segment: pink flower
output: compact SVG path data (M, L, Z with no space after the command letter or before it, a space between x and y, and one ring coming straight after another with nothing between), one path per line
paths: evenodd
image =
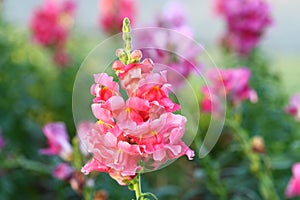
M60 163L60 164L56 166L54 170L52 171L52 175L58 179L61 180L68 180L71 176L74 170L73 169L69 164L65 163Z
M220 99L220 95L218 91L213 91L210 87L206 86L203 86L201 91L204 96L201 103L201 110L206 113L215 113L218 115L219 115L224 112L224 109L222 105L222 100Z
M202 90L204 97L202 101L202 110L205 112L212 112L213 109L218 113L222 112L222 109L220 97L226 97L229 103L235 106L240 104L243 100L249 99L253 103L257 102L257 95L255 91L251 89L248 83L251 75L251 71L247 68L235 68L233 69L210 70L208 73L208 78L211 82L211 86L203 86Z
M134 24L137 10L136 9L136 1L134 0L100 0L99 3L100 14L99 23L102 29L108 34L112 35L118 33L122 30L122 26L123 20L126 16L127 17L131 20L129 21Z
M53 46L62 46L66 41L71 27L73 23L75 5L74 1L70 0L65 0L61 1L57 0L45 0L43 5L38 9L34 13L30 23L30 26L32 33L33 40L42 45L50 47Z
M40 151L42 154L51 155L58 155L63 158L63 159L69 161L72 155L72 147L69 142L69 137L64 123L60 122L53 122L55 123L50 123L45 125L43 129L43 131L48 140L48 143L49 147L45 149L41 149Z
M285 109L287 113L293 116L298 121L300 121L300 94L295 94L295 95L291 97L289 104L286 108L287 109Z
M0 151L4 148L5 144L5 141L2 135L2 131L0 128Z
M82 168L82 172L87 174L93 171L106 172L122 185L126 184L126 181L131 180L140 170L157 169L166 162L185 155L191 160L195 153L181 140L184 134L186 119L184 116L172 114L173 111L180 109L179 105L173 103L168 94L171 85L167 83L166 72L152 73L153 63L150 59L145 59L144 61L125 65L119 61L115 61L112 65L120 80L120 84L127 93L128 99L125 100L120 94L117 82L113 82L113 78L104 73L95 75L95 83L91 88L91 94L96 97L92 106L92 111L94 115L98 120L97 124L91 123L84 123L79 125L78 130L79 137L89 151L94 155L94 159Z
M63 68L69 65L70 63L70 57L68 53L63 49L58 49L54 52L53 59L54 63L58 66L59 66Z
M156 29L152 28L148 29L144 29L138 37L135 45L140 49L141 49L145 57L151 57L156 64L156 68L160 70L168 70L168 80L174 87L179 88L184 82L186 77L187 77L196 69L200 69L201 65L197 59L202 49L192 41L193 33L187 22L187 14L184 9L184 6L178 1L176 2L170 2L158 15L156 21L152 23L152 27L164 28L162 29Z
M121 173L120 172L115 170L111 168L108 168L104 166L94 158L89 162L82 168L82 172L85 174L88 174L93 171L102 172L106 172L121 185L126 185L128 180L129 181L131 180L135 177L133 176L127 176L121 175Z
M270 10L269 6L265 0L215 0L215 9L218 14L224 17L227 25L227 29L222 39L223 45L230 50L238 53L241 55L248 55L256 47L266 28L270 26L272 22L271 17Z
M119 85L115 82L113 81L113 77L111 77L104 73L100 73L102 74L95 74L94 76L95 84L92 85L91 90L91 94L95 96L94 101L96 103L104 102L106 101L113 96L118 96L119 94Z
M293 175L289 182L285 192L285 194L287 198L291 198L296 196L300 196L300 163L297 163L293 165L292 170Z

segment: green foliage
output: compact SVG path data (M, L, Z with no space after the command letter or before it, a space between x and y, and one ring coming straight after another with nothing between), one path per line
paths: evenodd
M77 70L84 57L87 53L87 48L82 44L80 50L70 48L71 54L74 55L72 65L65 69L58 68L52 64L51 57L47 51L35 45L31 42L27 32L12 27L3 23L0 26L0 91L1 95L0 102L0 124L6 143L5 150L0 152L5 162L0 163L0 169L3 168L3 176L0 181L0 195L2 199L66 199L78 196L72 191L68 185L51 178L51 170L59 161L58 159L46 157L38 153L39 149L46 147L46 141L41 129L44 124L53 121L61 121L65 122L72 137L75 133L75 129L72 114L72 94L73 84ZM43 168L44 162L48 173L39 174L38 167ZM41 161L41 167L34 162L26 162L27 159ZM19 160L13 157L24 157L25 163ZM75 38L75 42L81 42Z

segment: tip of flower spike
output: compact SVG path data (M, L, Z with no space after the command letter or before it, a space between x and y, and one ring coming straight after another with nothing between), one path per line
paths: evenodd
M128 32L126 33L130 32L130 22L129 18L125 17L123 21L123 26L122 31L123 33Z
M125 64L129 64L130 62L131 43L131 39L130 30L131 30L130 26L130 22L128 18L124 18L123 23L123 29L122 27L123 36L122 36L124 43L124 49L126 54L127 55L122 58L123 60L122 62Z

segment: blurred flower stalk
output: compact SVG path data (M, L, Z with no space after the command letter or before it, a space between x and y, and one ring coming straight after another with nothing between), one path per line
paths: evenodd
M214 70L208 71L207 77L211 80L211 84L207 86L203 86L202 91L204 95L201 105L202 111L214 114L212 117L223 117L222 113L226 113L225 128L226 126L233 131L233 138L240 146L241 150L246 158L249 160L249 167L254 176L258 179L259 187L262 196L265 200L272 199L279 199L273 183L269 159L265 152L263 141L261 137L255 137L251 139L248 132L241 127L241 115L239 112L239 107L241 106L242 102L248 99L255 104L258 100L257 92L250 87L249 83L251 72L248 68L243 67L241 68L237 68ZM226 99L226 101L222 103L222 99Z
M68 40L70 31L73 25L74 21L76 7L75 0L44 0L43 4L34 13L31 20L30 25L33 41L50 50L52 54L54 63L59 66L62 67L68 66L70 62L70 58L65 48Z
M272 23L269 4L264 0L215 0L215 12L219 15L223 17L226 23L226 31L221 40L223 47L231 52L236 53L242 56L248 56L258 45L258 44L266 30Z

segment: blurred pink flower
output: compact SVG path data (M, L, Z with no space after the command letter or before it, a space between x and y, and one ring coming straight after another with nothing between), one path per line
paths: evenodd
M202 90L204 97L201 108L205 112L212 112L212 108L218 113L222 111L221 101L219 97L226 97L229 103L235 106L240 104L243 100L249 99L253 103L257 102L257 95L255 91L251 89L248 83L251 75L251 71L247 68L235 68L231 69L221 69L219 70L215 69L208 71L208 78L211 82L211 86L203 86Z
M286 189L285 194L287 198L291 198L296 196L300 196L300 163L295 163L292 168L292 171L293 175L290 180Z
M159 14L155 23L156 26L159 27L175 30L189 37L193 37L193 33L191 28L188 24L187 21L187 13L183 4L179 1L169 1L160 14Z
M52 122L54 123L50 123L46 124L43 128L43 131L48 140L48 143L49 147L45 149L41 149L40 151L42 154L53 155L58 155L67 161L71 158L73 152L72 147L69 142L69 137L64 123L60 122Z
M0 128L0 151L4 148L5 144L5 141L2 135L2 131Z
M201 65L197 59L202 49L193 40L193 33L191 28L187 22L187 14L182 3L178 1L170 1L165 7L162 12L158 14L155 22L152 22L151 27L157 27L162 29L144 29L137 39L136 44L142 51L145 57L150 57L156 64L156 68L160 70L168 70L168 81L176 88L180 87L184 82L186 77L187 77L194 71L201 69Z
M248 55L256 47L267 27L271 25L272 21L270 8L268 4L265 0L215 0L215 10L219 15L223 16L226 22L227 28L226 32L222 38L222 44L228 49L241 55Z
M136 17L137 13L136 4L136 0L100 0L99 3L100 14L99 23L102 29L108 34L112 35L118 33L122 30L122 26L123 20L125 17L129 18L131 23L134 24Z
M296 120L300 122L300 94L295 94L295 95L291 97L289 104L285 109L287 113L293 116Z
M52 175L58 179L61 180L68 180L71 176L74 171L74 170L69 164L65 163L62 163L58 164L52 172Z
M175 104L168 96L168 92L171 86L166 79L166 72L154 73L150 71L153 69L153 63L150 59L146 59L142 62L125 65L119 61L115 61L112 65L120 80L120 84L128 95L128 99L124 100L120 94L117 82L113 82L113 78L104 73L94 75L96 84L92 85L91 92L97 98L92 105L92 110L94 115L99 121L95 124L81 124L78 128L79 137L86 146L89 152L93 153L94 159L82 168L82 172L87 174L94 170L108 173L122 185L126 184L126 180L130 180L142 169L144 165L150 164L152 169L156 169L166 162L185 155L191 160L195 153L181 140L184 134L186 119L184 116L172 114L173 111L180 109L179 105Z
M70 63L70 57L68 53L63 49L56 49L56 51L55 51L53 56L53 60L56 65L61 67L63 68L69 65Z
M44 46L50 47L55 46L62 46L66 42L70 29L73 24L75 7L75 2L72 0L45 0L41 7L36 10L33 15L30 23L30 27L32 32L32 36L34 41Z

